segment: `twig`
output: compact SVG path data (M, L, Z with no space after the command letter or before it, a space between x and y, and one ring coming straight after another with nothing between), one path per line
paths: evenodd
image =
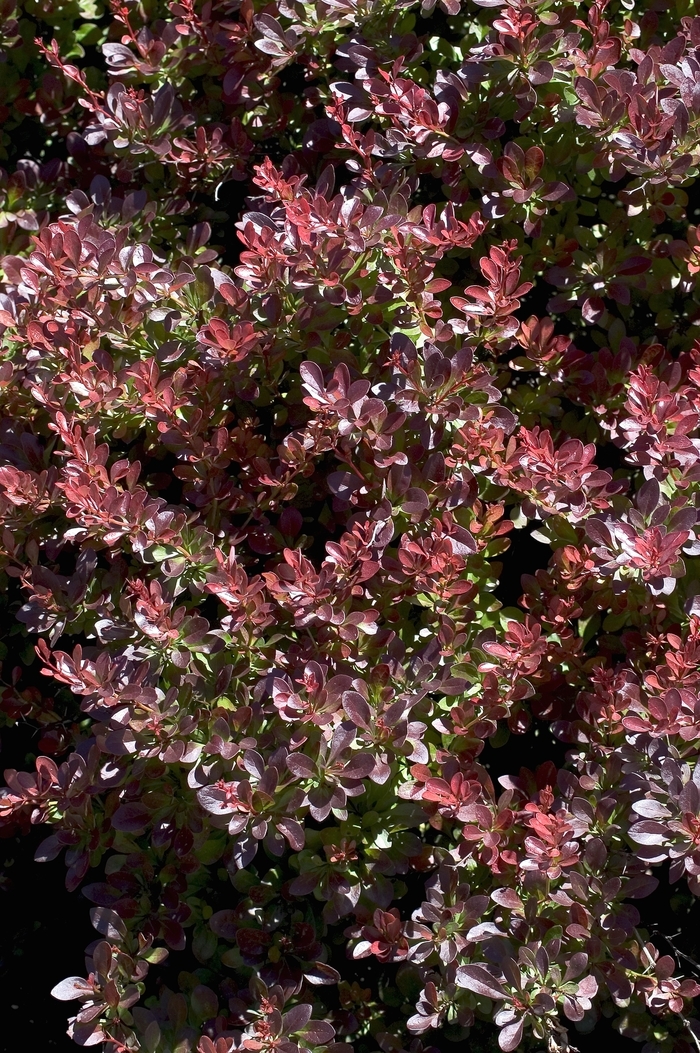
M653 933L652 934L660 936L670 945L674 952L677 955L692 966L696 973L696 974L700 976L700 964L683 952L677 948L673 940L682 933L677 933L674 937L670 937L663 933L660 929L654 927L649 930Z
M681 1016L680 1018L690 1035L698 1052L700 1053L700 1041L694 1030L691 1026L691 1022L687 1017Z

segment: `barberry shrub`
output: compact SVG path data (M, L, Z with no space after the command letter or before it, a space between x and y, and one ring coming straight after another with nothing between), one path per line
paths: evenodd
M5 745L27 722L40 730L34 770L5 770L0 829L6 837L43 827L37 862L65 857L67 888L86 897L97 938L87 949L86 977L67 977L51 993L74 1005L68 1034L107 1053L327 1053L419 1050L448 1038L563 1051L605 1018L651 1053L700 1049L698 967L645 912L645 897L662 895L688 907L700 890L700 243L693 192L700 167L700 15L693 0L422 0L112 0L1 0L0 498L4 673L0 702Z

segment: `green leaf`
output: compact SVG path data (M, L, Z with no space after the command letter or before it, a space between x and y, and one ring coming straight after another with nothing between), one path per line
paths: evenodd
M614 633L626 625L629 620L629 615L627 611L617 614L608 614L605 618L602 624L602 628L606 632Z
M200 847L195 850L195 855L204 866L209 866L218 861L223 854L226 846L226 842L225 838L211 838Z

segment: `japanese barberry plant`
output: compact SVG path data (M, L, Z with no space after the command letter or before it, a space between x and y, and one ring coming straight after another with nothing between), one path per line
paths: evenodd
M693 0L310 0L20 0L0 0L0 543L3 661L0 713L4 744L27 722L39 729L32 770L5 769L0 832L45 831L36 860L65 859L67 888L83 896L98 938L87 949L86 974L57 984L74 1042L113 1053L414 1053L453 1040L562 1053L606 1020L651 1053L700 1049L700 967L655 928L644 901L672 895L689 915L700 892L700 226L700 8Z

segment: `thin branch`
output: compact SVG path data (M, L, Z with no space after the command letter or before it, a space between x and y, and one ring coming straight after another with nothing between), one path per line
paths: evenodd
M700 976L700 964L676 947L674 940L682 933L676 933L673 938L668 936L655 926L649 929L654 935L661 936L669 945L673 950L676 955L691 965L698 976Z

